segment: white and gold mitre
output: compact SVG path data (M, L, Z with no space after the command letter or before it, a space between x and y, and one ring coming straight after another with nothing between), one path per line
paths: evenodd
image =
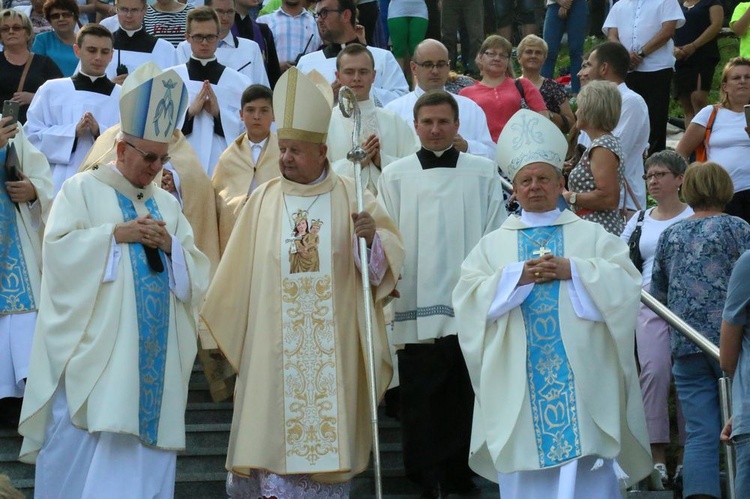
M119 103L121 119L122 131L130 135L147 140L166 143L170 142L172 135L188 105L188 93L187 88L179 75L173 70L163 71L155 64L150 61L141 65L126 78L122 86Z
M522 109L515 113L504 127L498 139L496 149L496 159L499 166L511 180L526 165L539 162L549 164L562 171L568 147L568 143L564 135L552 121L538 113L526 109Z
M321 144L325 143L331 115L332 108L324 95L313 81L295 67L291 67L279 79L274 89L273 105L276 121L278 138L296 140Z

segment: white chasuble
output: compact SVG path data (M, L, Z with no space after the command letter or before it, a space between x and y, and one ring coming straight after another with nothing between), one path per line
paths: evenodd
M339 447L338 392L339 378L333 314L333 287L331 253L331 198L329 192L315 196L302 197L285 195L285 212L281 220L290 225L280 231L281 288L284 390L284 420L287 472L292 473L303 473L334 471L339 469Z

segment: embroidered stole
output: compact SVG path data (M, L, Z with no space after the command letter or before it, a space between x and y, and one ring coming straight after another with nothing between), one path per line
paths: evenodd
M574 375L562 341L559 312L560 280L556 280L541 284L536 284L531 293L521 306L526 331L527 345L527 372L529 392L539 463L541 468L556 466L581 456L580 436L577 414ZM561 226L548 226L522 230L528 237L518 234L518 250L519 262L538 257L532 253L538 249L541 242L556 255L564 255L563 230Z
M129 252L134 282L139 334L139 437L142 442L153 446L157 445L159 423L164 385L164 377L167 354L167 347L170 318L170 293L168 272L157 273L151 270L147 262L145 250L141 244L132 243L127 245ZM126 223L138 217L133 201L116 190L119 205ZM163 220L154 199L150 197L145 202L146 208L154 219ZM164 267L168 266L163 252L159 251Z
M331 193L323 193L318 198L285 195L280 232L281 299L283 358L285 452L287 473L309 473L340 470L340 446L338 408L338 365L334 321L333 299L331 217ZM298 229L305 222L306 228Z
M7 147L0 149L0 315L4 315L33 312L37 310L27 266L17 223L17 212L16 205L11 201L5 185L7 178L4 166L7 153Z

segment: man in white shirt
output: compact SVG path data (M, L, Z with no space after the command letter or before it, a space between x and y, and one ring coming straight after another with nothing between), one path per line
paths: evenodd
M337 96L340 85L335 76L336 68L336 56L347 45L354 43L360 44L355 28L356 18L356 4L351 0L322 0L316 4L316 16L321 39L327 44L323 49L303 56L298 63L298 69L306 74L314 69L321 73L331 84L334 96ZM375 63L376 76L371 93L377 107L382 107L398 97L407 93L409 88L401 68L391 52L377 47L368 47L373 56Z
M630 64L626 81L629 87L643 97L648 107L650 125L649 154L666 149L666 129L670 98L670 87L675 62L673 36L676 29L684 25L685 19L678 0L620 0L611 9L604 23L602 30L609 40L622 43L629 52Z
M297 63L301 56L315 51L321 45L321 41L313 14L306 7L306 2L302 0L283 0L280 8L274 12L257 18L257 22L268 25L273 34L280 67L282 73Z
M371 87L376 76L372 54L364 45L352 44L343 49L337 57L337 67L336 78L341 84L350 88L355 94L361 114L360 144L367 153L367 157L362 163L362 185L377 196L377 182L383 169L392 162L416 152L419 148L418 140L413 128L396 113L375 106L370 96ZM328 148L327 155L334 169L339 175L351 177L355 175L353 163L345 158L352 147L353 118L345 118L339 109L335 108L332 114L327 140Z
M620 139L623 156L620 160L625 164L624 172L627 185L621 192L621 205L623 199L630 214L646 207L646 189L643 177L645 173L643 163L645 153L648 149L649 127L648 109L643 98L628 87L624 82L629 60L627 51L619 42L605 42L594 49L588 57L588 79L593 80L605 80L616 84L622 98L621 116L617 126L612 133ZM590 143L589 138L584 133L578 141L587 147Z
M263 56L258 44L254 41L239 37L230 32L234 24L234 0L206 0L205 5L211 7L218 16L220 26L219 35L219 40L215 54L218 62L227 67L233 69L246 76L251 82L268 86L269 82L263 60ZM192 52L189 41L185 40L178 45L176 50L177 62L184 63L188 61Z
M63 183L77 172L79 166L98 136L105 130L119 121L119 99L120 87L106 77L105 71L113 56L113 44L111 32L105 28L91 23L78 32L74 49L80 60L81 69L71 77L51 80L40 87L30 105L24 128L29 141L47 157L50 164L56 193L60 190Z
M447 48L441 42L431 39L426 39L417 46L410 65L416 84L414 91L396 99L385 106L387 110L394 111L408 122L414 120L413 109L418 98L426 92L432 90L443 89L448 79L450 68L450 62ZM459 107L459 113L461 117L459 130L454 139L454 146L461 152L466 152L484 157L494 161L495 157L495 145L491 138L484 111L472 100L459 95L453 95Z
M181 129L198 156L209 178L220 155L241 132L241 126L238 97L251 83L247 77L219 63L215 55L219 38L219 20L214 10L209 7L199 7L188 12L186 39L189 41L192 53L190 59L184 64L173 67L187 85L190 102Z

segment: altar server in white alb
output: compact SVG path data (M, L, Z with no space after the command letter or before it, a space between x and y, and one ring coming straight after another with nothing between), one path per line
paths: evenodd
M565 185L561 171L567 149L566 139L553 123L534 112L522 109L511 118L498 139L498 163L512 180L523 214L508 218L500 229L484 237L465 260L453 297L460 342L476 396L469 463L478 474L499 483L502 499L530 498L621 499L621 488L632 484L651 473L652 463L634 356L634 328L639 303L641 277L629 259L627 245L595 223L582 220L567 209L561 212L555 205Z
M17 427L20 408L20 399L23 395L40 297L42 236L54 193L49 167L46 158L27 141L21 127L17 123L10 124L12 117L0 117L0 235L0 253L2 257L0 267L0 427ZM12 165L17 157L16 175L3 165Z
M361 44L355 31L357 4L352 0L320 0L315 7L318 29L321 39L327 44L321 49L303 56L297 64L298 69L306 74L314 69L321 73L331 84L334 95L338 95L338 90L341 85L336 78L336 57L343 48L353 43ZM372 98L378 107L382 107L396 98L407 93L409 88L401 68L393 55L390 51L374 47L368 47L374 59L375 64L376 76L371 93Z
M175 47L167 41L147 33L143 26L143 21L147 7L147 0L117 0L116 5L118 26L113 30L114 52L112 60L107 67L106 75L116 83L121 85L127 76L141 65L147 62L152 62L162 69L168 68L179 62L175 57Z
M245 75L254 84L270 85L264 63L263 55L259 46L255 41L239 37L231 32L234 22L235 11L234 6L234 0L206 0L204 5L212 8L217 15L219 22L219 39L215 55L218 63ZM189 40L184 40L176 48L178 64L188 62L192 54L192 48Z
M205 170L210 178L220 155L242 131L241 126L239 96L251 83L247 77L238 72L219 63L215 55L219 38L220 26L218 17L211 7L198 7L190 11L187 16L186 39L190 45L192 53L187 63L173 67L187 86L189 94L189 105L181 129L198 156Z
M364 45L352 44L343 49L337 57L337 67L336 78L343 85L351 88L355 95L361 114L361 126L360 135L361 145L368 155L362 164L362 185L377 196L377 183L382 169L394 161L415 153L419 148L418 140L413 128L399 116L392 112L376 107L369 94L376 75L372 54ZM337 106L333 111L329 127L327 141L328 149L327 156L337 174L354 178L354 164L345 158L353 146L352 137L354 118L345 118Z
M461 262L482 236L498 228L506 217L500 180L495 163L484 158L459 152L454 145L454 137L460 125L458 107L452 95L441 89L427 93L418 99L414 109L414 127L423 147L417 153L392 163L384 169L378 183L379 198L403 235L406 257L399 286L400 298L394 301L395 316L392 340L395 345L405 345L398 353L404 447L404 462L407 475L424 488L427 494L471 492L474 488L466 460L469 448L473 394L456 336L457 330L450 295L458 280Z
M64 181L74 175L96 139L106 129L119 121L119 102L120 87L107 78L105 71L113 56L113 35L105 28L95 24L85 25L78 33L74 50L80 61L81 69L69 78L50 80L39 88L28 110L25 131L30 142L46 156L52 169L55 192L58 192Z
M414 105L419 97L430 90L443 90L448 79L450 70L450 61L447 48L439 41L431 39L424 39L415 49L410 66L413 78L416 83L414 90L388 103L385 108L398 114L407 121L412 121ZM454 94L461 118L459 130L454 139L454 146L461 152L467 152L495 161L495 144L492 140L488 127L485 113L474 101L466 97Z
M185 448L185 411L189 379L196 353L196 308L202 301L209 279L209 261L195 246L192 230L175 197L152 182L168 158L169 139L187 104L187 91L175 71L161 72L151 63L135 71L124 83L121 102L122 132L116 145L117 160L69 178L56 197L45 232L43 249L44 267L39 313L19 431L24 438L20 460L36 464L35 495L47 498L96 497L141 498L173 498L177 451Z

